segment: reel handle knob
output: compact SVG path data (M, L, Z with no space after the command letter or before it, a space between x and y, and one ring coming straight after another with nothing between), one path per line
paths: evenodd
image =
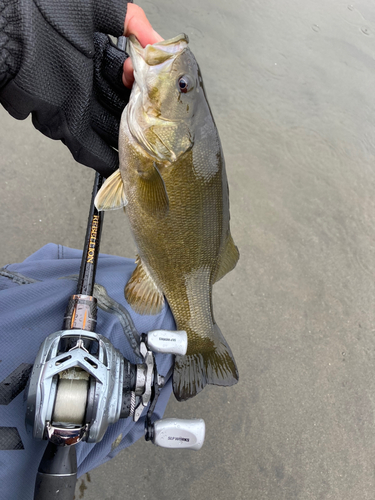
M185 419L168 418L164 419L158 420L153 424L153 431L151 441L156 445L165 448L184 449L199 450L203 445L205 437L205 423L203 419Z
M187 333L183 331L153 330L146 335L148 348L154 352L168 354L181 355L185 355L187 350Z

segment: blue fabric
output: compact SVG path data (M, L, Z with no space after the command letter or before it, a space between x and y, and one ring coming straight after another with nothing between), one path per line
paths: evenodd
M0 276L0 384L22 364L32 364L43 340L51 333L60 330L69 297L76 291L77 282L73 279L59 279L78 274L81 260L81 251L53 244L48 244L21 263L7 266ZM24 449L0 450L0 499L32 500L37 469L46 445L46 441L36 441L27 432L25 426L25 413L24 390L8 403L0 405L0 427L17 428ZM155 316L142 316L135 313L126 302L124 296L124 288L135 266L134 260L101 254L98 263L96 282L106 288L109 296L129 311L138 332L147 332L154 329L175 329L173 317L168 307L164 307L161 313ZM96 444L81 443L77 445L78 475L81 475L112 458L122 449L130 445L144 435L144 415L136 424L132 419L123 419L109 427L102 441ZM98 309L98 321L96 331L107 337L122 354L132 362L136 360L117 316ZM156 415L161 419L172 390L171 379L163 390L157 404ZM172 365L172 356L157 354L156 359L158 371L165 376ZM23 277L28 277L27 284L23 284Z

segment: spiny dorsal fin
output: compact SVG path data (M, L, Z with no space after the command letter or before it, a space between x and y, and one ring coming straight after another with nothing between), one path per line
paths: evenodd
M152 169L146 172L139 172L139 186L141 193L141 198L143 202L151 212L163 215L168 212L169 206L169 201L164 181L155 163Z
M239 259L239 253L238 249L235 244L230 233L228 233L224 249L219 261L214 282L215 283L223 277L229 272L234 269Z
M134 311L140 314L147 315L145 314L156 315L162 310L164 303L164 298L163 294L156 284L138 255L136 261L137 266L125 288L125 298Z
M98 211L115 210L121 208L127 205L128 202L125 196L123 183L119 168L109 177L105 181L95 198L94 202L96 207Z

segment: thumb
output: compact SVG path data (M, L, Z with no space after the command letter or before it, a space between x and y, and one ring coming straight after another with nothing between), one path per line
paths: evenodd
M144 12L142 8L137 5L133 4L128 4L127 8L127 12L125 20L124 31L125 36L128 36L132 34L136 37L142 46L144 47L148 44L152 44L164 40L156 31L154 31Z
M164 40L156 31L154 31L142 8L135 4L129 3L127 7L127 12L125 20L124 31L125 36L134 35L144 48L147 44L151 44ZM127 88L131 88L134 80L132 61L129 57L124 63L123 76L123 83Z

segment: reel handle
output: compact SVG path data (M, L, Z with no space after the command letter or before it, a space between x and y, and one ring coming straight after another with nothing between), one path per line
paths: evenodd
M153 330L148 332L146 336L146 340L147 346L151 351L159 353L179 355L185 355L187 350L187 333L183 331Z
M203 419L185 419L168 418L159 420L152 424L151 439L152 443L163 448L200 450L203 445L205 437L205 423Z

